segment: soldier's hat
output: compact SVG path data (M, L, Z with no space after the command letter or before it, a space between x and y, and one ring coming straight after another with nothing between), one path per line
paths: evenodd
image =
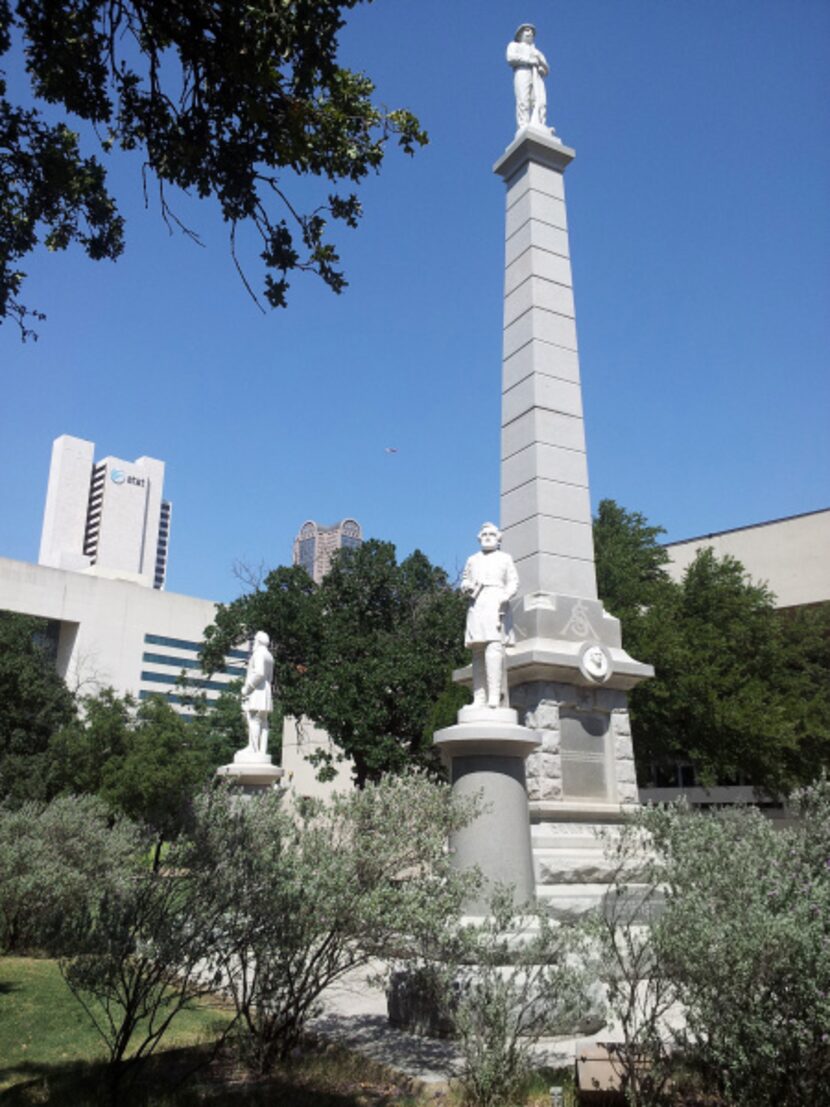
M518 42L519 41L524 30L529 28L533 33L535 38L536 32L536 28L532 23L526 22L519 25L514 36L514 41Z

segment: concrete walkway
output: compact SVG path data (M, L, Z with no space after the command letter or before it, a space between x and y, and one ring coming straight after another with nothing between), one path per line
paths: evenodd
M323 1037L335 1041L404 1075L428 1085L444 1085L457 1073L459 1056L452 1041L420 1037L391 1027L387 1020L385 993L380 989L368 983L366 969L353 973L329 988L324 994L324 1012L310 1024L313 1031ZM555 1068L572 1066L577 1053L597 1041L614 1040L613 1027L607 1027L591 1037L566 1037L541 1039L534 1051L538 1064Z

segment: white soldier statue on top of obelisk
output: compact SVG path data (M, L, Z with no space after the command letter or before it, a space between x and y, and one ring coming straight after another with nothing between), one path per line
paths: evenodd
M546 93L544 79L549 74L549 67L545 57L535 44L535 27L529 23L523 23L518 27L513 41L507 45L507 60L514 72L514 89L516 101L516 111L517 131L528 126L542 128L551 131L546 122Z
M465 565L460 588L471 600L466 622L465 645L473 651L473 705L478 707L500 708L507 691L504 678L504 647L512 642L509 602L519 589L519 579L512 557L499 549L501 534L495 524L483 523L478 535L481 550L469 558Z

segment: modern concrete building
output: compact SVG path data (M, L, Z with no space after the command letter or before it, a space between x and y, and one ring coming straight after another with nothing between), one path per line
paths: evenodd
M775 595L777 608L788 608L830 601L830 508L687 539L665 545L671 559L666 569L678 581L700 550L710 546L718 557L729 555L740 561L753 581L766 584Z
M294 542L293 551L293 564L304 567L313 580L319 584L330 569L333 556L339 549L359 547L363 541L362 530L359 523L353 519L347 518L336 524L329 526L323 526L311 520L304 523Z
M198 655L205 627L214 621L216 606L212 601L152 589L134 581L110 579L86 573L0 558L0 609L46 619L48 640L53 644L56 668L71 689L91 694L108 685L121 695L129 693L141 700L158 693L187 714L177 682L184 669L192 691L203 692L208 700L214 700L233 679L244 675L248 651L232 650L223 671L208 678L199 669Z
M183 672L188 677L188 692L201 693L213 701L234 678L244 675L248 650L231 650L222 672L207 677L199 668L198 654L205 628L214 621L216 605L214 601L164 592L171 507L162 496L165 463L145 456L131 463L111 456L94 463L94 444L65 434L54 441L38 565L0 558L0 609L45 619L47 639L57 670L72 690L90 694L107 686L141 700L160 693L182 713L188 714L187 697L178 682Z
M94 462L94 443L64 434L54 440L39 556L40 565L131 581L155 589L163 589L165 583L172 507L163 497L164 462L148 457L141 457L132 462L110 456Z

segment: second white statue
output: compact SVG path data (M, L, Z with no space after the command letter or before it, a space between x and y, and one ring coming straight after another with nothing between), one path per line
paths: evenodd
M467 559L460 587L471 600L466 620L465 643L472 651L473 685L473 702L475 706L497 708L507 701L504 657L505 646L513 642L512 622L510 617L509 602L518 591L519 579L512 557L500 550L501 532L492 522L482 524L478 537L481 550Z
M241 694L243 712L248 725L248 745L242 755L267 755L269 732L269 717L273 706L272 691L274 660L269 648L270 640L266 632L260 631L255 634L253 649L248 663L245 682Z

